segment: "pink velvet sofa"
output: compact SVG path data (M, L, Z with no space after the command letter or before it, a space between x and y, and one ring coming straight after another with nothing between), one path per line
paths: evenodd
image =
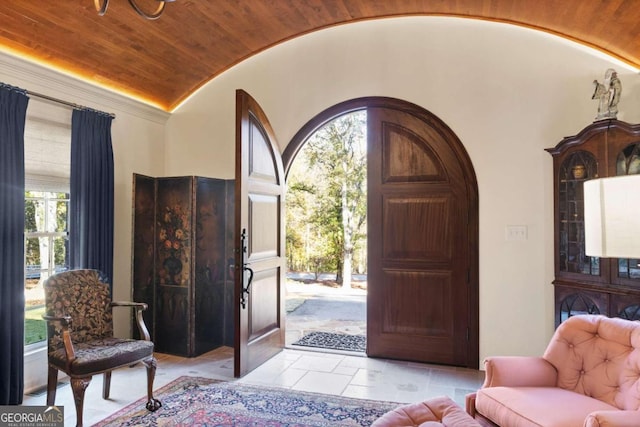
M532 426L557 427L640 427L640 323L621 319L592 315L572 316L559 326L542 357L490 357L485 360L486 376L482 389L466 397L466 411L485 426L519 427Z

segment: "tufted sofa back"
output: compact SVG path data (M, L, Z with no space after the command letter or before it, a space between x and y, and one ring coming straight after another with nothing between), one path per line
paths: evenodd
M597 315L578 315L568 319L558 327L543 356L549 362L558 370L558 387L569 390L600 400L624 410L638 410L640 406L640 322L636 322Z
M46 314L50 316L69 316L73 319L70 328L73 333L73 342L84 342L113 336L113 327L110 292L108 284L99 271L88 269L64 271L51 276L44 282ZM49 353L64 347L61 326L53 322L49 322L48 337Z

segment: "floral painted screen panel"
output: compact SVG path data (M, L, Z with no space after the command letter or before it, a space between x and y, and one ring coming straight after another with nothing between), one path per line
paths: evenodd
M158 285L189 286L191 281L192 233L193 216L192 201L192 189L193 181L187 177L163 179L157 190L156 224L157 258L157 281Z

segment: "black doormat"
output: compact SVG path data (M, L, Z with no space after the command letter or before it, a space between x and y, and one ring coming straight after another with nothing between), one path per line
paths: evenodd
M327 332L310 332L292 345L294 345L330 349L359 352L366 352L366 336L331 333Z

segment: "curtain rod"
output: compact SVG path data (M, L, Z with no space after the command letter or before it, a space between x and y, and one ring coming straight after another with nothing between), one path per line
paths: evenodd
M105 114L115 119L116 115L112 113L108 113L97 110L87 107L66 101L60 99L45 95L35 92L26 90L27 95L28 95L43 99L49 101L61 104L70 107L74 109L87 109L101 113Z

